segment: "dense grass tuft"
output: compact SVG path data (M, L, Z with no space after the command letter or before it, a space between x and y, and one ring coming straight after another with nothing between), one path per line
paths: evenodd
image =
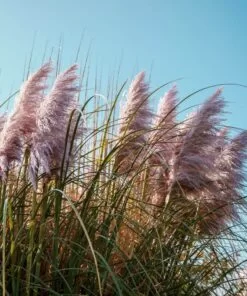
M176 118L178 107L177 90L174 86L161 100L157 114L150 110L149 99L156 91L150 92L144 73L140 73L131 84L124 106L118 119L118 103L126 84L112 94L104 106L100 106L100 94L80 100L80 78L76 73L77 67L73 66L58 76L51 91L47 92L46 80L51 70L51 63L45 65L28 79L17 99L14 112L1 120L0 166L1 172L0 195L1 237L1 295L8 295L244 295L246 288L245 272L246 264L246 229L244 217L246 205L244 196L245 174L244 166L247 148L247 132L243 131L232 139L227 130L221 127L225 103L219 89L185 120L181 122Z

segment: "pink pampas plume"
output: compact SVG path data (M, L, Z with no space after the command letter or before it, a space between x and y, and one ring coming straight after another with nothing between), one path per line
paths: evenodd
M176 115L177 97L176 99L177 93L177 88L175 84L169 91L165 93L165 94L160 100L158 107L156 116L154 122L154 126L159 127L157 126L161 126L165 127L167 123L168 124L174 124L176 120Z
M244 182L246 181L246 177L244 171L245 166L245 162L247 155L247 131L243 131L229 142L224 145L220 154L216 161L216 167L218 170L218 179L215 181L217 182L222 196L225 200L227 198L229 202L238 200L240 198L243 187Z
M178 125L176 121L177 91L176 86L173 86L160 100L158 107L157 113L153 125L153 131L150 136L149 145L151 155L149 159L150 165L151 167L150 172L151 182L153 183L155 194L151 195L151 203L157 205L161 205L167 193L168 187L168 182L167 181L171 164L172 155L176 141L177 131Z
M221 120L219 116L222 113L225 102L220 97L221 89L218 89L199 109L186 123L185 136L179 136L178 143L173 158L173 171L171 175L171 181L174 185L177 181L180 186L192 189L200 188L209 181L209 175L214 173L214 163L215 155L211 150L212 145L214 144L217 128Z
M231 204L227 209L229 196L226 196L219 183L218 179L225 183L223 175L227 175L217 164L217 159L223 159L222 154L224 150L223 146L227 145L227 131L217 129L221 120L219 115L223 112L224 102L220 97L221 90L217 90L215 94L211 97L191 116L186 121L183 126L183 130L178 134L176 146L174 146L173 153L170 164L171 169L164 172L158 171L158 175L155 183L156 187L152 199L153 204L160 206L172 199L173 200L180 197L181 201L184 200L185 207L194 206L200 219L199 223L200 231L204 233L214 233L218 231L220 226L222 227L227 221L227 216L234 217L234 209Z
M243 188L246 181L246 177L244 169L245 167L245 162L247 154L247 131L244 131L228 142L225 141L224 145L221 145L221 149L219 150L216 159L215 166L216 176L212 178L212 182L216 189L208 185L208 190L200 193L199 213L201 217L200 226L202 232L207 233L217 233L226 226L227 222L239 218L237 210L237 206L244 205L242 198ZM213 188L210 193L209 188Z
M145 81L145 73L141 71L135 78L132 82L129 89L126 102L124 106L121 111L120 117L120 121L119 136L122 141L121 146L116 156L115 161L115 166L118 167L118 171L123 172L133 167L133 164L136 168L140 164L141 158L136 159L141 150L145 146L147 138L147 132L150 128L151 116L152 114L148 106L148 96L149 96L147 83Z
M215 170L214 166L215 158L215 151L212 151L217 131L217 127L220 122L220 118L217 116L222 112L224 105L224 101L220 98L221 90L217 90L215 94L211 97L181 125L177 126L182 129L177 134L176 140L172 148L168 151L169 159L168 157L169 170L163 171L159 171L159 176L155 176L156 183L154 190L159 196L153 196L155 201L159 200L159 205L161 205L168 202L170 197L172 198L174 192L180 188L185 196L185 192L199 190L211 182L210 176L215 175Z
M177 98L176 100L177 90L175 85L160 99L157 112L153 125L154 130L151 134L150 140L150 144L152 156L151 160L155 162L155 164L160 164L168 167L169 162L170 162L175 143L177 132L178 125L176 121L176 115ZM157 159L155 161L155 154Z
M52 67L50 61L41 67L37 72L31 75L28 79L23 85L20 90L20 92L15 105L14 116L16 117L19 124L19 129L21 133L25 136L26 135L30 136L36 129L36 117L37 111L44 97L44 92L47 87L46 83L48 76L52 70Z
M46 88L45 82L51 69L50 63L47 63L40 68L37 72L30 76L21 88L18 96L15 103L14 110L8 117L4 125L0 135L0 167L2 172L6 171L12 161L20 161L22 154L22 149L24 142L24 138L28 137L35 130L36 126L36 113L40 103L43 96L43 93Z
M220 122L219 114L223 112L224 102L219 96L222 90L218 90L185 124L185 134L181 139L181 143L178 143L177 150L174 155L174 163L173 170L169 176L172 186L170 190L170 198L172 198L174 191L179 190L182 197L193 203L197 209L198 224L201 233L208 234L216 234L226 226L227 222L237 217L236 204L240 198L240 194L245 177L243 171L243 164L246 156L247 142L247 132L244 132L229 142L227 138L227 129L218 130L218 126Z
M60 167L65 147L66 133L71 112L77 107L77 100L76 96L79 92L79 88L76 83L77 83L78 77L76 73L77 65L73 65L67 70L58 76L49 95L45 97L38 111L37 122L37 129L32 136L32 145L30 159L30 176L31 180L35 179L35 173L40 166L43 173L51 174L50 172L53 167Z

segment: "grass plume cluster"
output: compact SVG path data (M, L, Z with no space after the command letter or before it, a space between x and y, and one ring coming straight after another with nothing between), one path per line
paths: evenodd
M137 75L131 84L118 118L118 103L125 84L118 91L109 93L112 97L104 107L100 106L97 95L80 100L80 80L76 64L57 76L50 91L48 85L51 81L52 63L47 63L28 78L21 88L16 100L13 112L0 118L0 163L1 181L0 185L1 247L1 295L244 295L246 282L244 276L246 253L244 213L246 206L244 196L245 176L245 163L247 148L247 131L243 131L234 137L230 137L230 131L223 127L223 119L225 103L220 88L182 122L177 117L179 104L177 87L173 86L161 99L156 113L150 109L149 99L156 91L150 91L143 72Z

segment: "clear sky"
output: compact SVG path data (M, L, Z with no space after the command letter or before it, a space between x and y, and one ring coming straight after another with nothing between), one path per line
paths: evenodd
M52 50L57 53L60 36L63 36L63 67L67 66L74 61L81 36L85 31L81 57L84 57L91 42L90 66L94 69L98 67L104 76L113 71L121 61L121 81L131 77L140 70L146 70L148 74L152 71L151 84L154 88L168 81L182 77L184 79L177 83L181 98L195 90L212 84L223 83L232 83L247 84L247 37L246 33L247 25L247 0L120 0L44 0L40 1L24 0L0 0L0 99L3 100L11 90L18 88L23 76L25 62L29 57L34 38L36 34L32 70L40 66L45 48L47 45L47 57ZM247 128L247 88L229 86L224 88L224 96L229 102L228 110L232 114L227 114L228 124L242 128ZM206 92L200 94L189 101L191 105L201 102L210 93ZM157 101L158 97L154 96L153 105Z

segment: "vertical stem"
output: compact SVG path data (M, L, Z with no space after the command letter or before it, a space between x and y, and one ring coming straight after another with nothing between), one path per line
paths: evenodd
M35 272L35 283L34 296L40 295L39 294L38 284L37 282L40 276L41 261L41 257L43 248L43 242L45 238L45 224L47 209L47 205L48 197L47 192L48 190L47 185L44 181L43 186L43 195L41 200L41 204L40 223L39 234L38 243L38 247L36 255L34 261L36 263Z
M2 290L3 294L1 295L5 296L6 294L6 253L5 255L6 249L6 244L7 226L7 214L8 202L8 198L6 198L4 202L3 213L3 229L2 246Z
M8 208L9 225L10 237L10 243L11 243L10 247L11 265L11 279L12 291L15 295L16 289L16 282L15 275L16 257L16 249L15 241L14 224L13 213L12 209L12 205L13 204L9 203Z
M26 294L27 296L30 295L31 274L32 270L33 263L34 245L35 228L35 224L36 206L36 192L33 193L33 198L31 215L31 219L29 223L29 242L27 258L27 263L26 280L27 284L26 285Z
M62 203L62 196L60 192L57 191L53 194L55 194L55 200L54 219L55 227L54 231L53 244L53 253L52 251L53 257L53 280L56 292L57 291L59 291L58 284L59 282L57 278L58 274L57 269L58 271L59 265L59 243L60 223L60 219ZM59 188L60 189L62 187L57 179L56 181L55 188Z
M21 197L20 198L18 209L18 218L17 216L18 224L19 228L21 228L23 226L24 222L24 213L25 203L25 199L27 196L27 191L26 188L23 192ZM30 151L27 147L24 153L24 156L23 171L22 181L24 185L28 184L27 175L28 162L29 162Z

